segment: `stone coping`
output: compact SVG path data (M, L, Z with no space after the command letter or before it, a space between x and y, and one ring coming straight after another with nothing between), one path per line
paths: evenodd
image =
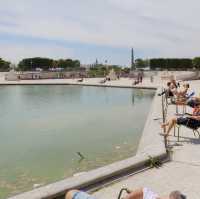
M117 85L108 84L92 83L94 84L88 83L79 83L61 82L30 82L25 81L19 82L14 81L12 82L0 82L0 86L15 86L19 85L23 86L32 85L63 85L70 85L83 86L87 86L104 87L121 88L130 88L145 89L149 89L155 90L158 88L155 86L139 86L141 85L135 86L125 85L121 84Z
M99 184L103 184L112 180L123 176L129 173L133 173L141 170L148 167L149 156L153 157L158 158L162 161L166 160L168 157L162 136L159 135L160 127L158 121L161 117L161 99L157 95L158 89L153 100L151 108L147 119L139 145L138 150L136 155L127 159L110 164L84 173L78 176L65 179L28 192L23 193L9 198L10 199L47 199L64 198L64 194L71 189L79 189L88 190L93 187L98 187Z
M146 121L141 138L139 144L137 151L137 154L142 154L140 153L148 154L150 150L156 149L160 150L161 149L165 150L164 138L161 136L160 135L161 131L160 124L162 121L162 104L161 97L157 95L159 93L161 89L158 88L156 92L150 109L149 114Z

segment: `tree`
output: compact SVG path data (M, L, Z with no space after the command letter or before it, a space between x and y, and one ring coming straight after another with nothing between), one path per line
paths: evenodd
M34 57L36 58L27 58L20 61L18 65L18 70L27 71L31 70L35 70L37 68L42 68L43 70L47 70L50 68L62 68L68 70L73 70L80 69L80 61L78 60L67 59L63 59L55 60L48 58Z
M130 68L126 67L121 70L126 74L129 74L130 72Z
M148 66L148 64L147 60L140 59L136 59L135 62L136 68L144 68Z
M53 67L54 61L52 59L46 58L34 57L36 58L29 58L23 59L23 60L19 62L18 66L19 70L26 71L31 70L35 70L37 68L42 68L44 70L48 70L48 69Z
M192 60L187 58L178 59L176 58L165 58L167 59L161 58L157 58L159 59L150 59L150 68L153 69L160 68L158 69L165 70L185 70L192 69L193 65L192 64Z
M194 67L200 69L200 57L196 57L192 60L193 66Z
M58 61L58 67L70 70L75 70L80 68L80 61L78 60L67 59L63 60L65 59L61 59L59 60Z
M73 63L73 67L76 68L80 68L80 61L78 60L74 60Z
M4 60L1 58L0 59L0 71L4 72L5 71L9 71L10 67L10 62L8 62Z

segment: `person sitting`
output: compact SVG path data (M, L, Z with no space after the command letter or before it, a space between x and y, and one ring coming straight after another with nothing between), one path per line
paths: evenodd
M168 195L170 196L163 197L157 196L159 195L153 192L153 191L148 188L139 188L139 189L132 191L126 196L125 195L124 199L186 199L186 196L184 195L179 191L173 191ZM65 199L96 199L96 198L84 192L77 190L70 190L72 191L68 191L65 197Z
M171 82L167 82L167 88L165 88L163 92L159 93L158 96L161 96L165 94L168 96L166 97L173 97L174 95L172 91L171 92L171 88L170 85L171 87Z
M174 79L168 82L167 83L167 87L168 88L164 89L165 90L161 93L157 95L162 96L164 94L168 95L166 96L168 97L172 97L176 95L182 95L182 94L181 90L179 93L177 89L180 88L180 84L179 82L177 83ZM184 90L183 92L188 92Z
M196 129L200 127L200 105L197 105L193 110L193 114L189 116L174 117L172 118L167 122L162 124L161 126L162 128L166 128L167 127L166 133L164 133L164 136L167 137L170 133L171 129L176 125L181 125L194 129Z
M184 100L178 100L174 103L177 105L186 105L191 107L192 108L196 107L196 106L200 105L200 98L199 97L195 97L191 96L189 98L189 96Z
M176 101L180 101L183 100L188 99L194 95L194 91L190 90L189 91L190 86L187 82L186 84L183 84L183 89L175 92L176 93L174 93L176 97Z

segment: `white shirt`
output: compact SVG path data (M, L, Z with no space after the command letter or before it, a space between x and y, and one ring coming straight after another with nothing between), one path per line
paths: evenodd
M143 188L143 199L157 199L158 197L159 196L148 188L144 187L146 188Z

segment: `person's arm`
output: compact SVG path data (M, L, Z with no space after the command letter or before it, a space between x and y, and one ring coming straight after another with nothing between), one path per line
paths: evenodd
M139 189L133 191L124 198L125 199L143 199L143 188L139 188Z

